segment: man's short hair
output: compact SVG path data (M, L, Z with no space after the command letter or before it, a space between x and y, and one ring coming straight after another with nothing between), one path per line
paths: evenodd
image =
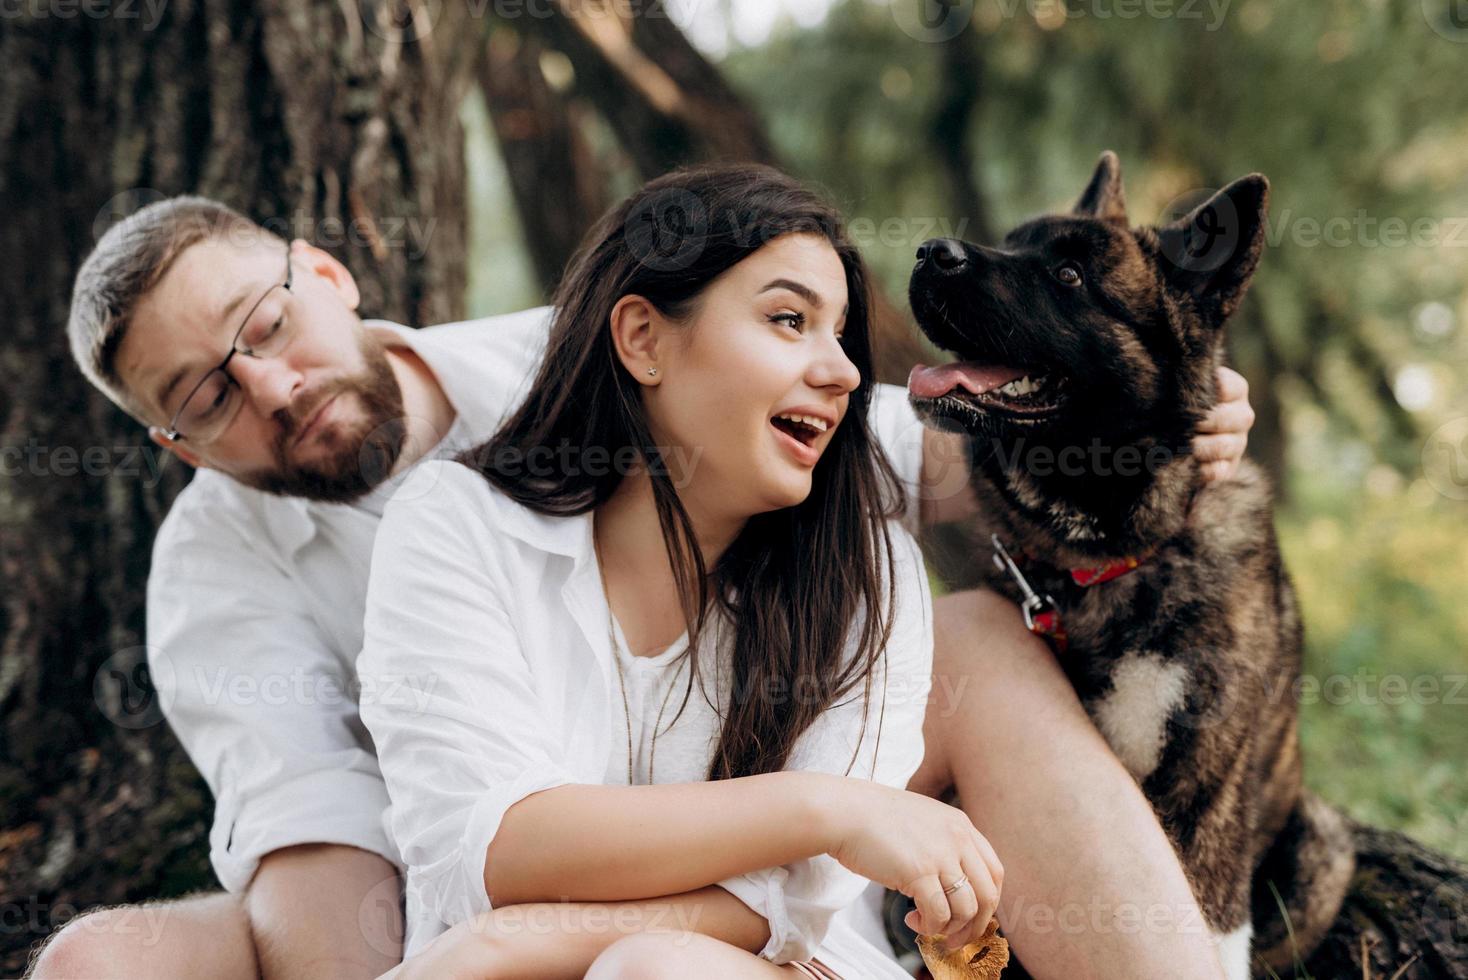
M187 248L202 241L213 239L246 242L281 239L241 213L217 201L197 196L182 195L149 204L108 229L79 269L74 284L67 329L73 357L86 377L118 406L140 420L144 414L141 401L128 391L116 372L116 355L139 302L153 289Z

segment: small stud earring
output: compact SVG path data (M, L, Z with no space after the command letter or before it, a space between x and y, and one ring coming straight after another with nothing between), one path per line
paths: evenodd
M658 368L654 366L647 369L647 375L655 377L658 373Z

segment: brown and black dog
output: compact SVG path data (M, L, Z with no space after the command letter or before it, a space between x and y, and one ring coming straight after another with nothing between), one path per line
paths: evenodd
M1213 403L1225 322L1240 304L1264 248L1268 182L1258 173L1236 180L1173 224L1133 228L1127 221L1119 163L1108 151L1072 213L1029 220L994 249L944 238L921 245L910 283L910 302L924 334L959 361L914 369L909 381L910 400L927 424L968 433L985 542L992 542L995 584L1021 603L1034 630L1046 634L1087 710L1151 802L1179 854L1232 980L1306 956L1333 923L1354 866L1353 841L1341 815L1303 789L1295 688L1301 669L1302 632L1296 601L1276 544L1269 486L1247 460L1230 479L1206 483L1189 449L1197 424Z

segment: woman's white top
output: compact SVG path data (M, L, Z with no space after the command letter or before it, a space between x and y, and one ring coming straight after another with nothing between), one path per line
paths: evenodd
M593 514L551 518L521 506L461 463L434 460L418 467L385 508L373 553L359 672L362 684L361 714L374 739L391 801L388 824L406 863L407 954L415 952L450 925L492 908L483 881L485 854L508 808L531 794L566 784L626 784L628 729L609 638L609 614L592 539ZM904 787L923 757L922 723L929 691L933 640L930 593L918 545L896 521L889 524L897 578L893 633L875 672L866 726L860 685L799 737L787 768L833 772ZM703 781L722 722L711 704L728 704L726 624L713 615L698 650L705 691L697 683L684 705L689 666L686 636L656 657L633 658L617 625L631 715L634 781L644 784L653 763L652 725L668 698L656 743L655 778L658 783ZM777 964L818 957L846 976L906 977L893 959L833 916L860 896L868 882L825 855L717 882L769 921L770 940L759 954Z

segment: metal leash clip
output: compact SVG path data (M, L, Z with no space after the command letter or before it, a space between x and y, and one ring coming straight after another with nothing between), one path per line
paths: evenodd
M1058 607L1050 594L1040 595L1035 592L1028 581L1010 556L996 534L991 534L991 541L994 552L992 559L996 567L1010 576L1017 585L1023 596L1021 608L1027 628L1037 632L1036 617L1047 609L1053 611Z

